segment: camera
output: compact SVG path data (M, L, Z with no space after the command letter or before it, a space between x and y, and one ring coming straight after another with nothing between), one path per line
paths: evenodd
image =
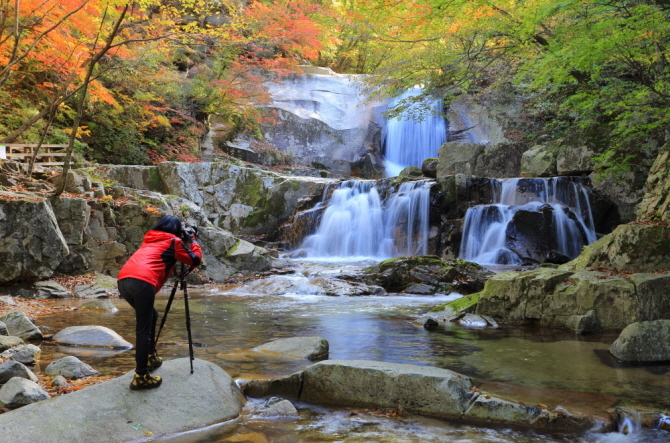
M197 227L189 225L183 227L180 236L182 240L187 241L195 240L197 235L198 231Z

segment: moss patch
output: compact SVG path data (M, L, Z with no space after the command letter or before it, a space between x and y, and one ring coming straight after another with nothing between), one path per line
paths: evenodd
M446 303L437 306L431 309L430 312L439 312L444 310L447 308L451 309L454 312L459 312L474 305L478 303L480 296L483 293L479 292L478 293L474 293Z

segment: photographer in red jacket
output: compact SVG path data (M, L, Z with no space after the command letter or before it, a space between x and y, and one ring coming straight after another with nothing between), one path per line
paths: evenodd
M200 266L202 259L201 249L196 240L197 229L193 227L182 228L181 222L177 216L164 216L147 232L139 249L133 254L120 271L117 282L120 294L136 311L136 372L130 386L131 390L151 389L159 387L162 382L161 376L153 376L149 373L162 365L162 359L156 354L155 333L158 313L154 306L155 294L160 290L171 274L177 261L181 262L189 266Z

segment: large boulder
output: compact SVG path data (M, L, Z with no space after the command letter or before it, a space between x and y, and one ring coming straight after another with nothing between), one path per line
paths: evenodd
M328 342L323 337L293 337L289 338L276 340L251 349L254 351L264 352L274 354L286 355L298 358L305 358L311 360L316 360L328 358L329 348Z
M444 144L439 148L438 155L439 160L437 170L437 177L459 174L471 175L475 175L475 169L478 157L485 150L485 145L476 143L461 143L449 142Z
M611 233L601 238L597 241L585 247L579 257L563 266L562 269L569 270L581 270L589 268L605 268L620 271L643 273L656 271L664 269L670 269L670 227L652 224L634 223L635 224L620 225Z
M470 305L476 304L476 313L491 316L498 321L508 324L530 324L542 326L567 328L579 333L597 331L620 331L632 322L661 319L670 317L670 303L665 295L670 284L670 274L616 274L593 271L576 271L565 270L559 269L540 268L532 271L499 273L488 280L482 292L471 296Z
M51 276L61 262L69 253L67 243L58 226L52 207L46 199L35 196L23 196L0 191L0 196L7 196L13 199L0 199L0 238L4 239L0 246L0 283L18 280L38 280Z
M597 155L591 148L581 145L583 146L564 146L558 154L556 158L556 166L558 175L563 176L588 175L593 171L596 162L592 159Z
M0 406L8 408L17 408L21 407L50 398L49 394L45 391L35 382L21 377L13 377L0 388ZM14 434L4 433L5 436L12 435L11 439L15 441Z
M549 177L557 175L556 160L557 152L558 148L554 142L549 144L533 146L522 154L520 165L520 176L525 177Z
M128 349L132 348L132 344L126 340L114 331L106 327L100 326L92 326L73 326L63 329L54 336L53 340L60 344L66 345L102 347L123 348Z
M100 372L94 369L89 365L83 362L76 357L72 356L68 356L59 359L51 363L46 367L45 372L48 375L61 375L67 379L78 379L93 376L99 376Z
M610 352L619 360L630 362L649 362L670 361L670 320L657 320L632 323L625 328L614 343L610 346Z
M190 373L188 357L165 362L155 373L163 377L164 382L158 389L134 392L128 389L134 370L113 380L0 415L0 432L4 435L12 435L12 443L24 443L48 440L55 443L76 442L116 442L146 439L149 434L155 438L179 432L203 427L233 419L239 415L245 399L234 381L220 368L215 364L197 359L194 362L194 373Z
M58 197L50 200L60 230L71 252L58 266L58 271L66 274L82 273L90 268L92 260L90 249L85 246L84 241L86 237L85 233L90 221L91 213L91 208L88 204L87 200L82 198L74 198Z
M26 315L23 311L16 311L15 312L11 312L0 317L0 321L4 322L8 328L9 335L19 337L26 341L31 341L33 340L38 341L43 339L43 334Z

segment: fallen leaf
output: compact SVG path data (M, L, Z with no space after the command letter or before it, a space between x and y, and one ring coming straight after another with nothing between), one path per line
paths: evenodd
M541 408L542 409L547 409L548 407L547 405L543 404L538 404L537 406Z

